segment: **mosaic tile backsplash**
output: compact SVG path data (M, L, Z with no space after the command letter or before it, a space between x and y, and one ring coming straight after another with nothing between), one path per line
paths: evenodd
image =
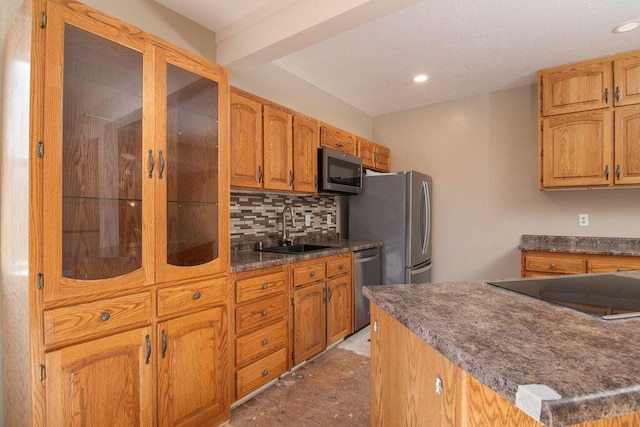
M285 206L291 206L295 215L296 226L292 227L290 215L287 211L287 234L301 240L317 240L318 235L324 235L328 237L336 235L337 206L336 197L328 195L312 195L259 193L232 191L230 207L230 221L231 243L232 249L238 250L239 244L260 241L274 242L280 237L282 232L282 213ZM311 215L311 221L310 226L305 226L305 215ZM327 214L331 214L331 224L327 224Z

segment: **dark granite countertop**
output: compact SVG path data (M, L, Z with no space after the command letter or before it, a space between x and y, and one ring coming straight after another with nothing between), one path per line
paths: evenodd
M640 238L593 237L567 236L533 235L521 235L519 250L573 253L586 254L616 255L633 256L640 256Z
M481 282L447 283L364 287L364 294L370 299L450 360L488 387L515 404L519 387L536 384L545 385L560 395L559 399L543 400L538 407L541 422L549 426L563 426L640 411L640 318L605 320L571 309L558 306ZM640 272L622 274L640 278Z
M341 239L327 242L323 242L324 245L331 246L331 248L299 254L284 254L254 251L247 251L231 252L230 270L232 273L252 270L287 264L299 261L332 255L356 251L382 246L382 242L375 242Z

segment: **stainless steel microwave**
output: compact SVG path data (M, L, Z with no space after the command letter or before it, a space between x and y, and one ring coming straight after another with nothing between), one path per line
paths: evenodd
M360 192L362 187L362 160L358 157L352 155L328 148L320 148L318 151L319 192L326 193L356 194Z

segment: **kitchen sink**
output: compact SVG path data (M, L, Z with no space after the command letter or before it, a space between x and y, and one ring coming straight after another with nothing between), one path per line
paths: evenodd
M326 249L334 247L332 246L309 244L293 244L295 245L281 246L277 246L265 247L259 250L265 252L269 252L289 254L299 254Z

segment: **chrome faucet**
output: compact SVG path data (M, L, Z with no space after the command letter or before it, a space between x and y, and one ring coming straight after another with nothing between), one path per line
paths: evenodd
M282 244L286 246L293 245L293 237L287 237L286 220L286 215L287 209L290 213L292 226L296 228L296 224L293 211L290 206L285 206L282 213L283 226L282 233Z

